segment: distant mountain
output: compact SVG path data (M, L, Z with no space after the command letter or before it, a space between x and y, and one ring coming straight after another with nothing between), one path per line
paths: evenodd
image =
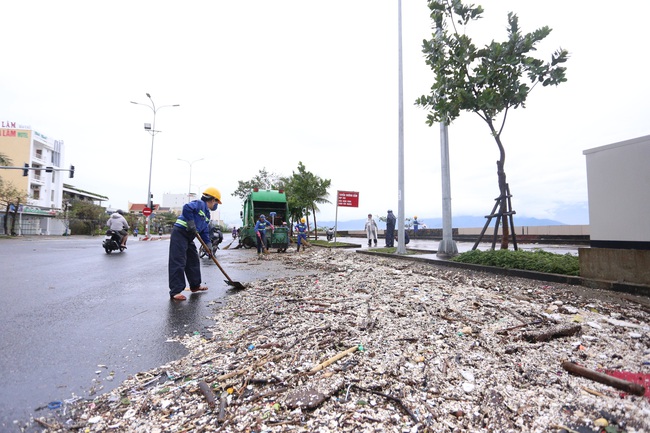
M469 228L484 227L487 218L480 216L453 216L452 223L453 228ZM538 226L567 225L561 222L553 220L524 217L515 216L515 226ZM337 230L363 230L364 228L366 219L356 219L358 220L338 221ZM442 218L426 218L419 221L426 224L428 228L442 228ZM318 220L319 227L334 227L335 221L324 221ZM380 229L385 229L385 223L376 220ZM494 219L490 224L494 227Z

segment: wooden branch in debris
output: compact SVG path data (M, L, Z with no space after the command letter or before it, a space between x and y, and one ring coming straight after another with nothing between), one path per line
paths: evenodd
M584 367L568 361L562 363L562 367L570 373L579 376L587 378L595 381L618 389L633 395L642 396L645 394L645 388L641 385L621 379Z
M370 393L378 395L388 399L397 403L400 408L409 415L415 424L418 424L419 422L417 418L404 404L400 399L380 392L368 389L363 388L353 384L350 388L355 388L361 391Z
M216 404L215 403L215 397L213 392L208 384L204 381L200 381L198 384L199 389L201 392L205 397L210 408L214 408Z
M249 367L231 372L217 377L213 380L221 381L235 377L239 375L244 374L250 371L255 368L262 366L268 362L272 362L277 360L285 356L287 354L283 353L282 354L276 355L270 358L266 357Z
M50 429L54 430L58 427L48 423L42 419L40 418L34 418L34 421L44 427Z
M222 423L225 419L225 410L227 405L227 401L228 393L224 391L221 395L220 398L219 412L217 418L217 422Z
M311 369L309 373L312 374L323 369L328 366L340 359L358 350L358 344L348 349L339 353L333 357L317 365Z
M577 324L571 324L569 325L562 325L556 326L552 328L541 331L533 331L524 333L522 336L523 339L529 342L543 342L548 341L552 339L563 337L570 336L577 334L581 329L581 325Z
M542 320L534 320L534 321L519 325L514 326L497 331L495 332L498 334L507 334L507 332L513 330L518 329L532 325L534 325L542 323Z

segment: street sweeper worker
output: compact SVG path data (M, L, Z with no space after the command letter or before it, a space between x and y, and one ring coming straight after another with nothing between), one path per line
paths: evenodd
M262 249L266 249L266 228L270 227L273 231L274 227L268 220L267 222L265 215L261 214L258 220L255 225L254 229L256 234L257 242L257 249L258 256L259 258L262 252Z
M172 300L182 301L187 299L181 292L186 288L186 277L191 292L201 292L209 289L201 284L201 276L199 256L194 240L198 233L208 247L209 256L212 250L210 235L210 211L215 211L221 202L221 192L212 186L204 190L200 199L189 202L183 206L182 213L176 221L172 229L170 241L168 272L169 276L169 294Z
M296 232L297 230L297 252L299 252L302 244L302 241L307 239L307 225L305 224L306 220L303 216L295 227ZM303 245L303 252L305 247Z

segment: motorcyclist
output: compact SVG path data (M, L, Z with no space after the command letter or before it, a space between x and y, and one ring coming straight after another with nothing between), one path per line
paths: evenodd
M219 226L217 225L212 225L212 222L211 224L211 241L213 246L215 250L220 248L218 248L218 246L223 240L223 235Z
M236 227L233 227L232 234L233 239L236 239L237 237L238 232Z
M111 214L111 215L106 224L109 228L109 229L114 231L118 234L120 238L121 248L127 249L126 242L128 238L127 230L129 229L129 225L125 218L122 210L118 209L115 213Z

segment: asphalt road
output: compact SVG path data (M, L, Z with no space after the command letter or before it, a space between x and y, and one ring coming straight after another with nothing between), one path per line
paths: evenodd
M127 252L107 255L101 247L102 237L27 237L18 239L0 239L0 292L3 298L0 307L0 432L18 432L31 415L39 416L52 409L37 409L52 402L110 391L130 375L156 367L183 356L186 352L183 346L171 340L178 336L196 333L209 334L210 316L218 312L219 302L229 292L223 276L211 260L202 259L202 278L211 290L203 293L189 294L186 302L169 301L167 280L168 239L143 242L130 238ZM217 252L218 260L233 280L243 282L277 276L286 272L268 261L251 266L247 259L255 254L254 250L230 250ZM233 240L227 235L222 247Z

